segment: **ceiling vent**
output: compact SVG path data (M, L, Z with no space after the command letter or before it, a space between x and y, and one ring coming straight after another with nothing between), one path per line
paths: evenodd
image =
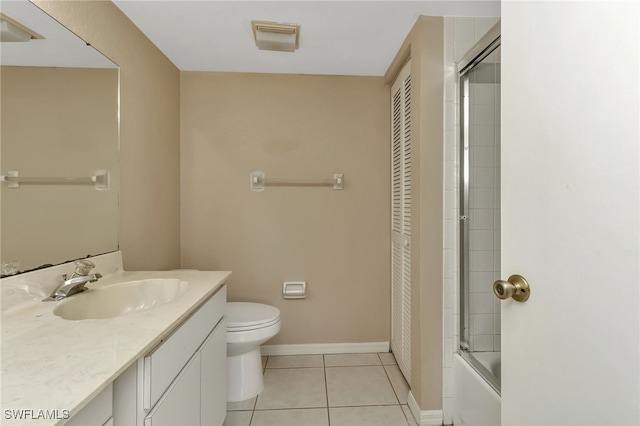
M27 42L33 39L42 39L43 37L16 21L1 13L0 14L0 42Z
M299 41L300 25L260 21L252 21L252 27L256 46L261 50L265 50L293 52L299 48Z

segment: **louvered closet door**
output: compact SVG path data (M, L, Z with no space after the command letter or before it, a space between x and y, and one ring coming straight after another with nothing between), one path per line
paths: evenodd
M391 348L397 360L399 367L409 384L411 375L411 229L411 86L410 63L406 63L391 88L392 116L392 133L391 137L392 149L392 323Z

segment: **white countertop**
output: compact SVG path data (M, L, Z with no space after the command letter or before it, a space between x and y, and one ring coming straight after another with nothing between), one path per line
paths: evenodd
M63 265L64 271L33 272L2 280L2 310L1 371L2 425L46 425L63 424L65 420L35 418L17 419L8 410L32 410L35 417L39 410L57 411L61 416L65 409L73 416L139 358L147 353L189 316L223 285L231 273L226 271L215 272L184 270L153 272L124 272L117 264L121 253L104 255L118 257L106 260L101 269L101 261L97 258L90 259L97 265L94 271L104 275L98 282L87 285L89 289L125 281L153 278L177 278L189 282L189 289L175 300L152 309L127 314L107 319L66 320L53 314L53 310L60 302L41 302L52 290L49 282L52 275L71 272L73 267L68 264ZM47 285L38 285L43 276L47 278Z

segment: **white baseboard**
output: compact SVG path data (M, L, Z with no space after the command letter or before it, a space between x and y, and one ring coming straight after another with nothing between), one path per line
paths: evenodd
M389 352L389 342L367 342L365 343L343 343L321 344L293 344L271 345L261 345L261 352L263 356L288 355L328 354L351 353L362 353L385 352Z
M419 426L441 426L443 423L443 410L427 410L421 411L420 408L410 390L408 397L408 404L411 412Z

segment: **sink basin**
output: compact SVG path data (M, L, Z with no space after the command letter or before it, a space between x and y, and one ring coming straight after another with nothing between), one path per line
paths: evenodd
M54 314L67 320L99 319L112 318L126 314L150 309L170 302L178 298L185 293L188 287L188 282L177 279L146 279L142 280L125 282L91 289L79 294L71 296L60 303L54 310Z

